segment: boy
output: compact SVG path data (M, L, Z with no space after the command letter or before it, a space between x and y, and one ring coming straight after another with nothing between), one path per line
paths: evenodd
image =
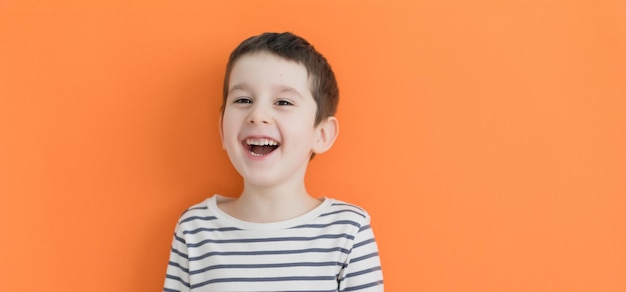
M243 178L244 186L242 194L236 199L216 195L188 209L181 217L176 227L163 291L383 291L383 283L377 247L369 222L369 215L359 207L329 198L316 199L307 193L304 183L304 177L309 160L316 154L325 152L331 147L338 133L338 122L334 116L338 101L338 90L334 74L326 60L305 40L290 33L265 33L245 40L231 53L225 74L220 132L222 144L235 168Z

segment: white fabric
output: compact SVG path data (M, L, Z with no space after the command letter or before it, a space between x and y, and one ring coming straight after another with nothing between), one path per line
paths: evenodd
M241 221L226 214L217 207L217 202L228 198L216 195L186 210L176 227L163 291L364 291L383 291L383 283L377 247L370 224L370 216L362 209L353 205L327 198L314 210L294 219L275 223L253 223Z

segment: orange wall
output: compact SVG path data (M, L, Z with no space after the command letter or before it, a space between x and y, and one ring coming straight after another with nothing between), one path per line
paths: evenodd
M379 243L388 291L626 291L626 6L623 1L367 1L220 1L20 1L0 0L0 291L160 291L175 221L184 209L213 193L238 194L240 181L219 144L217 126L221 82L227 55L243 38L264 31L293 31L309 39L332 62L342 89L339 113L341 134L335 148L313 160L307 180L311 193L358 203L370 211Z

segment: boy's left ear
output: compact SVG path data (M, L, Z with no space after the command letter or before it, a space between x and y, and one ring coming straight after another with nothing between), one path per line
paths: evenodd
M326 119L320 123L317 127L316 133L317 137L313 146L313 153L319 154L328 151L331 147L335 141L338 135L339 130L338 121L335 116L331 116Z
M223 129L223 114L220 114L218 122L218 124L220 139L223 151L224 150L226 150L226 148L224 144Z

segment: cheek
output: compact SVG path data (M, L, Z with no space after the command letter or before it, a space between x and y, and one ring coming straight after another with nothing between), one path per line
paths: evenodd
M236 124L231 120L233 119L224 119L222 122L221 129L222 133L222 137L225 143L227 143L235 137L236 137L237 133L237 129Z
M286 137L290 137L289 145L294 148L303 152L308 152L313 145L316 137L313 128L292 125L282 128L282 133L284 133Z

